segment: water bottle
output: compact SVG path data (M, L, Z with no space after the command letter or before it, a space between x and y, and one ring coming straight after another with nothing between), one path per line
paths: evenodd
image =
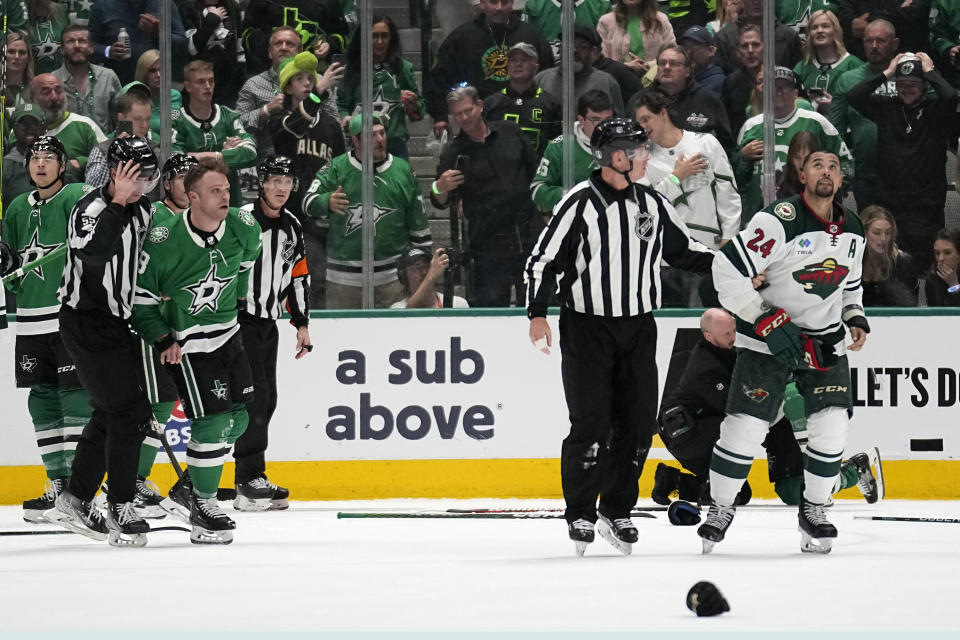
M116 58L119 60L125 60L131 57L130 48L130 37L125 27L121 27L118 33L117 42L124 45L126 49L126 54L121 58Z

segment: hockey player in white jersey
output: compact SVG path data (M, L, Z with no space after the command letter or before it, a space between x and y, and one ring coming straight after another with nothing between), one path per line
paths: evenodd
M853 341L845 349L857 352L864 345L869 328L862 306L861 265L865 242L860 219L833 200L842 183L840 158L834 153L821 151L808 154L799 177L805 188L800 195L773 203L756 214L739 234L723 247L712 267L720 303L737 317L737 347L742 349L735 366L720 437L713 451L710 473L712 503L705 522L698 530L706 554L723 538L735 515L734 499L750 469L755 454L771 425L778 417L788 376L793 374L807 410L808 440L804 458L804 489L798 512L802 551L828 553L838 532L823 513L839 471L846 438L851 400L849 368L844 345L845 325ZM768 286L756 291L750 279L764 272Z

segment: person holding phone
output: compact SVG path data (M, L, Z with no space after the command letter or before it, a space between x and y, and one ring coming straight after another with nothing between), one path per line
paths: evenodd
M825 9L813 12L808 24L808 35L804 47L804 58L792 69L803 85L812 104L817 111L824 115L828 114L832 105L834 86L841 75L846 72L864 66L863 61L847 52L843 39L843 33L838 19L832 11Z

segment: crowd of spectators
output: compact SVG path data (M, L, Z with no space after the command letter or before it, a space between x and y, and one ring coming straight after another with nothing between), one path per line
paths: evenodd
M862 216L867 236L864 278L867 305L960 305L958 232L946 228L947 154L957 152L960 75L960 0L584 0L575 6L573 90L576 102L574 177L580 182L594 169L588 137L599 122L615 114L637 119L651 139L650 182L674 203L693 236L715 249L735 234L760 207L764 118L774 118L779 198L798 193L798 169L805 154L822 148L838 153L844 165L844 198ZM67 179L98 186L108 179L103 150L114 136L141 135L155 147L167 135L175 151L222 160L231 170L231 205L243 204L241 174L259 158L275 152L292 158L298 173L290 208L304 221L314 307L360 307L361 258L360 151L365 146L360 125L360 41L354 0L0 0L6 17L3 151L3 203L31 188L22 155L30 141L43 134L58 136L70 156ZM522 263L563 192L561 8L554 0L444 0L473 9L473 17L447 31L420 79L402 50L400 32L389 14L372 16L376 244L374 248L376 305L441 303L425 290L462 271L466 299L473 307L522 304ZM411 143L409 125L426 119L429 138L444 142L433 183L421 191L409 158L425 154ZM161 65L159 51L161 1L170 4L172 131L160 130ZM424 194L435 209L462 219L459 254L433 245ZM698 305L697 282L673 277L664 264L665 306ZM763 12L776 10L775 69L763 69ZM763 77L774 76L774 113L763 114ZM398 277L397 259L407 253L424 273Z

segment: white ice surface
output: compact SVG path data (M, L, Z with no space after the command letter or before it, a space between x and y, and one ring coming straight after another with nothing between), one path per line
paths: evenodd
M235 515L238 525L234 544L222 548L191 545L185 532L156 532L143 549L119 549L75 535L0 536L0 632L129 629L211 631L497 631L741 631L960 631L957 608L960 591L960 524L882 522L857 519L853 516L886 515L957 518L960 502L887 501L874 505L842 500L829 514L841 534L830 556L801 555L794 508L762 505L740 509L727 537L710 556L702 556L694 527L671 527L662 511L653 519L637 519L641 537L631 557L622 557L598 537L583 559L575 557L562 520L507 520L337 519L337 510L389 511L423 509L559 506L558 502L505 500L391 500L387 501L293 503L290 511ZM699 579L714 582L730 602L731 613L699 620L684 607L685 593ZM27 530L18 507L1 507L0 531Z

